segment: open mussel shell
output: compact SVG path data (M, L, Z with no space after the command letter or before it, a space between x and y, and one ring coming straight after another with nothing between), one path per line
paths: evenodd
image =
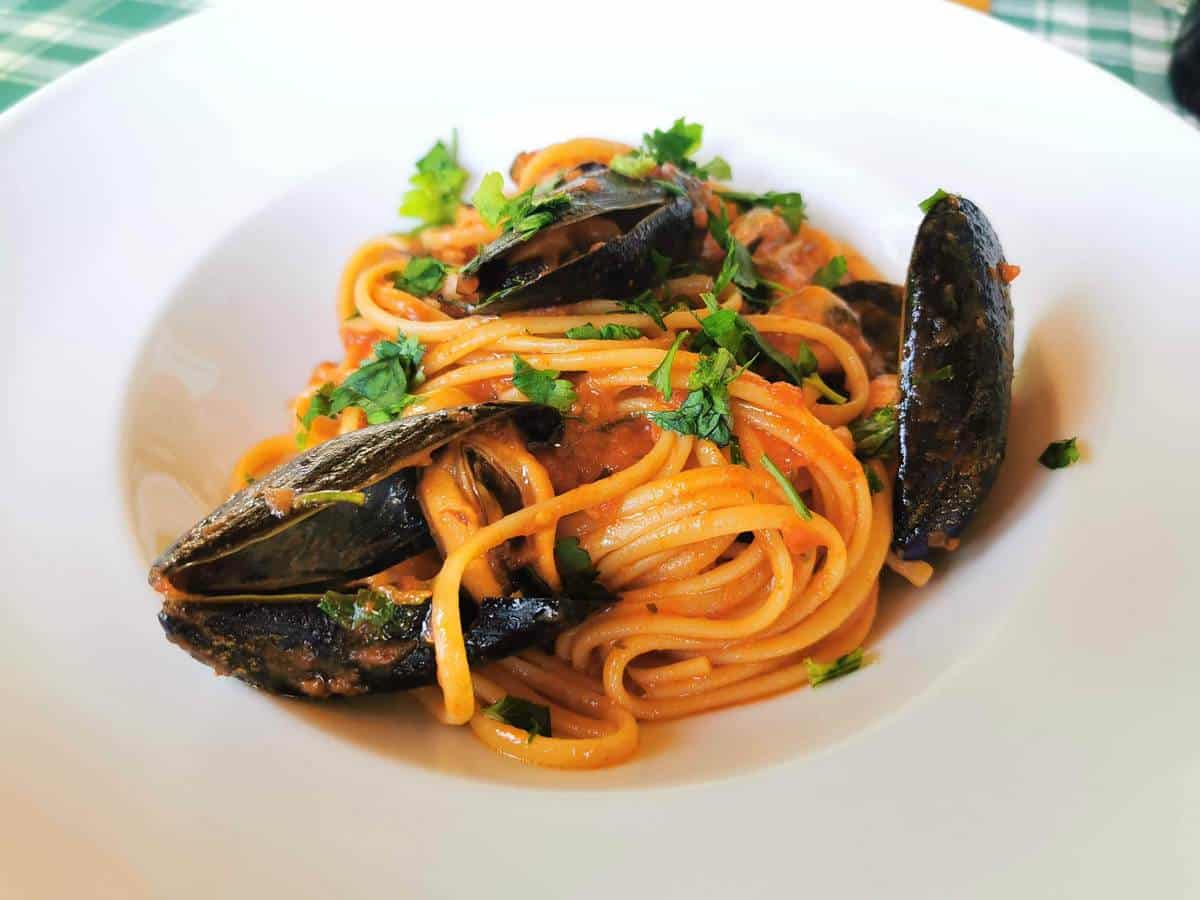
M656 274L655 253L676 262L686 257L700 234L695 224L698 184L686 175L676 175L669 188L653 180L632 180L595 163L582 166L579 175L550 193L566 195L569 202L553 222L529 236L509 231L484 247L463 271L478 276L481 302L464 307L465 313L494 313L565 304L592 298L623 299L631 297L651 286Z
M318 607L315 596L308 602L200 602L164 605L159 618L168 638L204 664L273 693L318 698L410 689L436 683L436 661L429 629L430 601L404 606L384 636L374 636L338 625ZM463 603L464 640L470 665L485 664L547 641L564 628L581 620L589 610L582 602L567 596L486 598L476 610L474 603Z
M991 488L1005 453L1013 371L1013 315L1008 286L999 273L1005 257L996 233L979 207L961 196L946 195L928 211L918 231L909 268L903 322L904 334L900 373L899 434L899 465L894 503L894 546L903 558L916 559L961 533Z
M844 301L857 314L863 335L879 360L869 360L872 372L897 373L901 339L901 318L903 310L904 290L902 286L883 281L861 280L833 287L832 291Z
M150 572L151 585L164 593L200 596L291 592L335 586L378 572L432 546L428 527L417 499L414 460L474 428L503 417L516 416L545 433L547 415L560 419L555 411L527 404L494 402L434 411L364 428L326 441L292 460L236 494L186 532L156 560ZM304 495L321 491L363 492L362 505L338 502L308 508L297 501Z

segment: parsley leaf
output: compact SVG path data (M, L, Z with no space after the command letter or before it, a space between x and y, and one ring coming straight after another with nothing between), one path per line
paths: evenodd
M364 588L351 595L330 591L326 592L318 604L320 610L342 628L360 632L373 639L383 639L407 633L417 624L416 619L424 614L425 604L398 604L382 591Z
M954 376L953 365L946 365L930 373L915 376L914 381L917 383L925 383L938 382L952 380Z
M843 676L858 670L867 662L862 648L860 647L838 658L832 663L821 663L807 657L804 661L810 684L815 687L823 683Z
M397 419L416 399L408 390L425 380L420 365L425 350L416 338L403 336L394 341L381 341L376 344L372 357L367 359L339 385L324 384L311 399L308 409L301 419L303 430L296 438L302 447L307 441L307 434L316 416L334 417L348 407L358 407L365 411L369 425Z
M765 452L760 458L760 462L780 486L792 507L801 518L807 521L811 521L813 516L792 483L773 462Z
M848 402L848 398L834 390L829 385L825 383L819 373L814 373L804 378L804 384L814 387L817 390L818 394L835 405L841 405Z
M802 376L806 377L817 372L818 362L816 355L806 341L800 340L797 352L796 365L798 370Z
M884 486L874 469L868 466L864 466L864 470L870 493L873 495L884 491Z
M923 213L928 214L938 202L950 195L939 187L936 191L924 200L920 202L919 207Z
M643 314L649 316L659 328L666 330L664 317L665 313L660 301L648 290L628 300L619 301L619 305L624 311Z
M744 208L757 206L770 208L783 218L793 233L797 232L800 226L807 217L804 202L801 194L796 192L778 192L770 191L760 194L738 191L724 190L719 192L722 198L731 200Z
M552 737L551 730L550 708L509 694L499 701L481 709L481 713L487 717L529 732L529 743L539 736Z
M840 284L847 271L847 265L845 257L841 255L836 255L815 272L812 278L812 283L828 289L832 288Z
M589 322L584 325L571 328L565 331L565 337L574 340L632 340L642 337L641 331L635 327L624 325L608 323L599 328Z
M673 342L667 351L662 361L651 373L648 378L648 382L659 390L665 400L670 401L672 397L672 390L670 376L676 353L684 341L688 338L688 333L682 331L677 333Z
M421 227L450 224L454 222L462 191L469 174L457 164L457 133L455 133L448 148L440 139L416 164L417 172L408 180L412 187L405 195L399 209L400 215L419 219L422 223Z
M614 157L609 164L611 170L630 178L640 180L645 178L658 165L653 156L637 151Z
M1057 441L1050 443L1039 457L1039 462L1044 466L1050 469L1065 468L1080 460L1080 454L1077 444L1077 438L1073 437L1069 439Z
M503 176L498 172L491 172L485 175L472 199L472 203L486 222L494 227L502 225L505 232L514 232L526 238L555 221L571 204L570 197L564 193L537 193L536 188L532 187L510 199L503 194Z
M578 538L571 537L557 540L554 550L557 569L563 584L564 591L569 597L581 599L587 602L595 609L611 604L616 599L597 579L598 574L587 551L582 548Z
M771 286L760 278L748 247L736 239L729 230L729 220L723 204L719 204L717 213L709 216L709 230L716 242L726 250L726 257L722 267L722 273L727 265L733 266L731 278L749 300L759 303L768 303ZM718 296L725 289L723 284L719 290L713 289Z
M716 156L698 171L701 177L707 180L719 180L723 181L732 178L732 170L730 164L722 157Z
M800 384L804 378L796 364L766 340L758 330L736 311L719 307L713 293L705 293L700 296L710 313L700 323L702 331L692 343L692 349L699 353L714 345L727 349L739 364L748 365L759 356L764 357L780 369L793 383Z
M577 395L570 381L558 378L559 372L555 370L540 370L532 366L518 355L513 354L513 386L531 401L550 406L560 410L566 410L576 401Z
M716 352L702 356L696 368L689 377L689 393L678 410L650 413L650 419L662 428L711 440L719 446L727 446L733 440L732 421L728 386L745 368L735 369L733 355L721 346Z
M406 292L418 298L426 297L438 290L444 282L448 266L431 257L417 257L410 260L403 271L394 273L392 277L394 287L398 290Z
M703 135L703 126L697 123L689 123L681 116L665 131L657 129L643 135L642 147L625 154L620 155L611 160L609 166L612 170L628 177L640 179L644 178L659 165L670 164L701 179L725 180L732 177L731 167L722 157L716 157L704 166L699 165L690 157L700 148Z
M860 458L883 457L889 456L895 452L898 426L896 412L894 406L886 406L877 410L870 415L852 422L849 427L856 446L856 453Z

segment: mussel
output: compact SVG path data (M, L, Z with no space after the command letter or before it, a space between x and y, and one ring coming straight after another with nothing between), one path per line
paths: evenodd
M872 374L897 373L901 339L900 320L903 310L904 288L898 285L882 281L862 280L832 287L833 292L848 304L858 317L860 330L877 357L867 360Z
M529 308L564 304L591 298L626 299L651 286L657 270L655 254L675 262L686 258L704 234L696 225L694 211L703 206L697 181L678 173L670 181L638 180L627 178L601 165L590 163L580 167L574 178L549 192L566 198L553 223L529 235L510 230L485 246L463 269L465 274L478 276L481 302L464 306L465 313L498 313Z
M431 604L426 596L364 587L360 581L431 547L434 537L420 500L418 469L432 451L477 429L499 429L511 422L528 443L554 441L561 428L561 416L549 407L512 403L485 403L421 414L361 429L320 444L239 492L187 531L153 563L149 582L165 596L159 619L169 639L212 668L277 693L320 697L409 688L435 682L436 666L426 627ZM497 586L499 596L464 597L462 611L468 659L474 664L499 658L540 642L592 611L592 601L553 593L534 572L512 572ZM520 502L500 463L492 464L478 448L470 465L483 497L502 511Z
M943 547L959 535L990 491L1005 453L1013 371L1013 314L1007 275L1009 270L997 235L984 213L968 199L947 193L930 207L918 231L909 267L901 322L903 341L900 362L900 399L897 411L899 464L894 499L894 548L905 559L923 558L931 547Z

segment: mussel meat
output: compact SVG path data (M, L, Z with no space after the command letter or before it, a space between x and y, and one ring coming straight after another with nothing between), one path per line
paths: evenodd
M234 495L183 535L153 563L150 583L165 596L159 619L169 639L217 670L271 691L315 697L407 688L435 682L436 666L426 630L430 600L385 588L366 588L360 581L430 548L434 537L420 499L418 469L436 449L485 425L496 430L511 421L527 443L551 442L561 430L561 415L551 408L528 404L492 402L426 413L358 430L318 445ZM463 600L464 638L471 663L496 659L544 640L591 612L592 602L552 592L534 572L510 572L503 582L487 581L505 593ZM520 502L519 490L506 482L503 466L475 448L469 468L501 510Z
M833 287L833 292L848 304L858 317L860 330L873 351L867 362L872 374L897 373L901 339L900 320L903 308L904 290L900 285L882 281L861 280Z
M626 299L651 286L656 273L655 253L676 262L685 258L704 234L696 225L694 211L703 206L698 182L688 176L677 173L670 182L642 181L624 177L602 165L591 163L580 167L576 176L552 192L564 195L567 202L553 223L530 235L509 231L485 246L463 269L465 274L478 276L481 302L464 306L465 313L498 313L529 308L567 304L589 298Z

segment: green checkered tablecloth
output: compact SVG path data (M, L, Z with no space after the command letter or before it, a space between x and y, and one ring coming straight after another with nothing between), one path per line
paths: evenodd
M0 0L0 111L64 73L137 34L175 20L204 4L205 0ZM991 0L991 15L1030 31L1109 70L1174 109L1166 77L1171 41L1176 33L1188 0Z
M991 15L1033 33L1104 68L1163 103L1177 110L1167 79L1167 72L1172 45L1189 0L991 0Z

